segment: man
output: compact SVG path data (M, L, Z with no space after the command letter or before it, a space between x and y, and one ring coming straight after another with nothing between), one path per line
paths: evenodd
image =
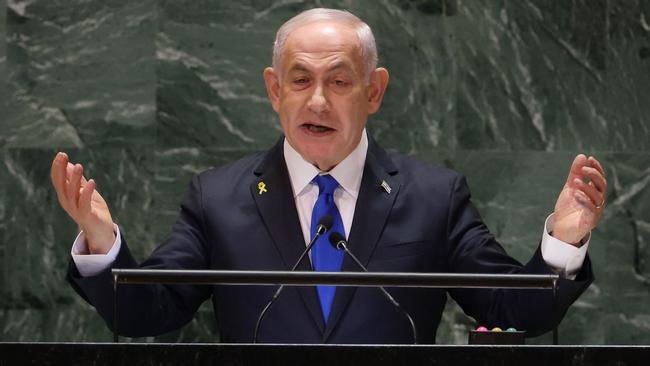
M465 178L447 169L430 166L411 158L385 152L364 131L368 116L379 110L389 79L388 70L377 67L376 45L370 28L351 13L327 9L311 9L291 19L279 29L274 47L273 67L263 70L269 99L280 120L285 138L270 150L195 176L182 202L180 215L170 237L141 266L147 268L188 269L288 270L315 233L315 224L325 211L334 216L334 229L348 238L349 247L371 271L517 273L538 274L561 273L559 309L554 309L548 292L533 290L448 290L466 313L486 325L513 326L534 335L550 330L593 279L587 249L589 236L602 214L606 189L603 169L595 158L578 155L546 226L540 248L524 267L508 256L489 233L472 204ZM264 320L259 337L262 342L303 343L411 343L410 325L376 288L287 288ZM61 205L83 230L73 245L68 281L112 325L112 281L109 269L138 267L93 180L85 181L82 165L70 163L65 153L58 153L52 164L52 179ZM199 305L211 296L223 342L251 342L257 316L276 290L270 286L121 286L119 333L131 336L153 335L175 329L190 321ZM414 318L421 343L433 343L448 292L438 289L390 289L391 293ZM298 269L357 271L356 265L319 239L310 259L302 262Z

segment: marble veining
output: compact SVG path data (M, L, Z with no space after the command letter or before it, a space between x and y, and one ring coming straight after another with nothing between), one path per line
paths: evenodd
M375 31L381 64L389 69L392 78L380 112L371 117L367 128L382 145L458 171L467 176L477 208L495 236L514 257L525 262L538 245L544 220L551 211L575 153L582 152L600 157L607 171L610 188L608 207L589 249L597 280L569 311L560 329L562 344L649 344L650 338L650 113L650 2L642 0L534 0L512 1L468 0L330 0L308 1L260 0L231 1L209 0L142 1L56 0L0 0L0 152L0 341L110 341L111 337L102 320L63 281L70 249L77 230L59 207L49 183L49 165L56 151L63 150L86 166L86 174L96 179L136 257L143 260L168 233L178 213L178 204L193 174L218 166L273 145L282 132L267 99L261 73L270 63L274 33L284 20L302 10L317 6L346 8L365 19ZM219 336L210 305L204 304L191 323L177 332L135 341L216 342ZM438 343L465 344L468 330L476 325L450 300L437 335ZM550 334L527 343L551 343Z

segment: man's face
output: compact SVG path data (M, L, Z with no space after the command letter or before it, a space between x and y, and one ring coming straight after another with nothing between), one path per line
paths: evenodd
M317 22L300 27L291 33L286 41L282 57L281 76L272 69L265 70L265 81L274 110L278 113L282 128L289 143L302 157L322 170L329 170L340 162L358 145L369 114L376 111L380 105L373 99L373 83L368 84L365 78L365 66L360 51L358 36L354 30L340 24L327 22Z

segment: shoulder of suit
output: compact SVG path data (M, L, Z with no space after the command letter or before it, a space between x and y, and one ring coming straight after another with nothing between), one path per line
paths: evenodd
M387 154L397 169L399 174L407 178L411 176L416 176L421 178L455 181L461 174L454 170L443 166L427 162L413 156L400 153L393 151L388 151Z
M232 184L245 184L255 177L253 173L256 166L258 166L267 153L263 152L258 152L217 167L210 168L198 174L198 179L205 185L221 184L225 183Z

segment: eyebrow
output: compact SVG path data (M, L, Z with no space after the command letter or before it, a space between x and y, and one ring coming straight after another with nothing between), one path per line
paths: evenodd
M329 72L340 69L348 69L353 70L353 68L347 63L343 61L336 61L332 66L328 67L326 71ZM289 69L288 72L299 71L307 72L311 72L306 65L300 62L296 62L298 63L294 63Z
M299 71L310 72L306 66L301 63L295 63L289 68L288 72Z
M338 61L335 63L330 67L328 69L329 72L340 69L349 69L352 71L355 69L350 65L347 63L343 61Z

